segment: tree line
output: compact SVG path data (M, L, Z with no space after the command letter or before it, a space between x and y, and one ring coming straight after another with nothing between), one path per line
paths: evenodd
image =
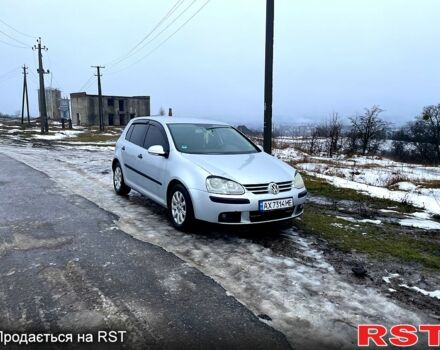
M396 160L429 164L440 164L440 104L424 107L422 113L413 120L397 130L392 130L390 123L381 118L382 109L376 105L365 109L363 114L350 117L348 125L344 125L338 113L332 113L329 118L312 129L311 135L296 145L308 153L314 155L324 155L331 157L340 154L376 155L380 154L389 156ZM389 143L383 145L388 139Z

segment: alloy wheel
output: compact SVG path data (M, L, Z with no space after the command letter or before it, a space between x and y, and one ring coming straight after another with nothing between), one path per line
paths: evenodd
M121 187L122 181L122 172L120 167L118 166L117 166L114 171L114 174L113 179L115 188L119 191Z
M185 222L187 212L187 208L185 198L183 194L179 191L175 191L172 197L171 206L172 217L176 224L181 225Z

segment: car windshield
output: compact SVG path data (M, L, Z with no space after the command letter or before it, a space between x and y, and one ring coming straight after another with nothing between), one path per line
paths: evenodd
M184 153L201 154L241 154L256 153L260 151L254 144L232 127L224 125L206 124L200 124L174 123L168 125L170 131L177 150Z

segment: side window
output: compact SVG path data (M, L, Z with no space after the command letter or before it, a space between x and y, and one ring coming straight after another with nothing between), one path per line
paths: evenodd
M130 136L129 141L137 145L142 147L148 127L148 125L146 124L133 124L133 129Z
M169 147L168 143L161 129L157 126L153 124L152 124L148 130L147 136L144 143L144 148L148 149L150 146L155 145L160 145L165 149L163 150L168 151Z
M132 124L128 130L126 134L125 139L129 141L130 139L131 134L134 128L134 125L136 124Z

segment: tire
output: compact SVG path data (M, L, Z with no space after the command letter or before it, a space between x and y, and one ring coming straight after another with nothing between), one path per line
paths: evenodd
M170 192L168 203L168 207L169 217L174 227L182 231L186 231L192 227L194 223L194 213L191 199L188 192L184 186L180 184L176 184Z
M123 175L121 167L119 163L119 162L115 164L113 171L113 183L115 192L119 195L123 196L128 195L129 191L130 192L131 188L125 184Z

